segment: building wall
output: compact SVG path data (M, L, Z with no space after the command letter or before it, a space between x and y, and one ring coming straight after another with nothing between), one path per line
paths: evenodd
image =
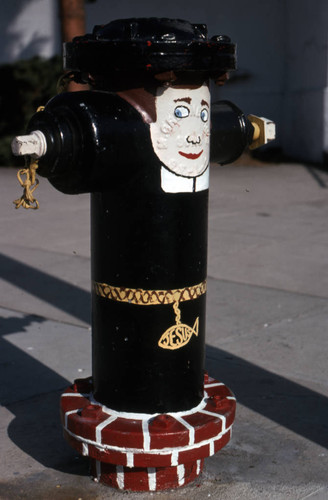
M237 45L238 55L238 70L223 88L213 90L213 99L230 99L246 112L268 117L276 121L278 137L274 146L281 146L286 154L309 161L321 161L323 151L328 151L328 135L327 44L328 0L249 0L232 0L221 2L214 0L190 0L184 3L173 0L144 0L137 2L133 0L97 0L93 3L86 3L87 31L91 31L95 24L103 24L118 18L151 16L181 18L197 23L207 23L210 36L227 33ZM60 32L57 0L2 0L0 22L0 63L28 57L37 54L47 57L60 52Z
M322 161L323 154L328 152L328 138L327 115L328 111L327 90L327 69L328 55L327 51L328 19L328 0L317 0L313 2L306 0L288 0L287 19L287 35L285 55L285 72L282 131L282 144L284 148L291 156L305 160L318 162Z
M60 51L60 35L57 4L57 0L1 0L0 9L0 63L12 62L19 59L26 59L35 55L39 55L45 57L50 57Z

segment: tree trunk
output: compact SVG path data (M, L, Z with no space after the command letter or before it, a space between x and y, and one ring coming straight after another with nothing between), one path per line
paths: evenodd
M71 41L74 37L84 35L86 30L85 19L85 15L84 0L59 0L59 4L61 25L61 33L62 43ZM87 90L87 86L85 85L76 84L75 82L71 82L68 87L69 92L70 91Z
M85 17L84 0L59 0L60 8L61 30L62 42L67 42L72 40L76 36L85 35Z

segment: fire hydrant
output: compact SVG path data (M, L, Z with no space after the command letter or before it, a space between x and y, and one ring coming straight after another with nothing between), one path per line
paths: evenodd
M229 441L235 413L236 399L222 382L210 378L204 371L205 317L209 160L222 164L233 161L249 146L262 144L274 138L274 125L269 120L246 116L234 105L225 101L210 105L209 78L220 86L235 67L235 46L227 36L207 37L207 27L180 20L150 18L119 20L94 28L93 33L75 39L64 47L65 68L71 70L75 81L88 83L93 90L58 94L33 116L28 126L28 135L13 140L14 154L28 154L41 176L45 176L58 190L70 194L91 192L92 302L92 377L75 381L61 396L61 416L66 439L80 453L91 458L94 478L116 488L138 491L153 491L186 485L202 472L204 458L214 454Z

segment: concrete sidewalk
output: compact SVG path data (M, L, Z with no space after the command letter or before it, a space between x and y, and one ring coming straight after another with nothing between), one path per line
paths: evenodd
M43 178L36 193L40 204L39 212L15 210L11 201L21 195L14 169L0 169L1 225L0 373L1 379L0 436L0 499L60 500L146 499L171 500L183 497L187 499L244 500L328 500L328 368L327 364L328 294L328 174L301 164L265 164L242 160L233 165L211 169L208 314L207 327L207 367L211 375L224 381L237 396L238 410L231 444L206 461L204 474L191 485L176 491L144 494L122 493L93 482L89 477L87 460L78 456L64 441L58 415L59 395L75 378L88 376L91 372L90 335L90 304L89 195L66 196L57 192Z

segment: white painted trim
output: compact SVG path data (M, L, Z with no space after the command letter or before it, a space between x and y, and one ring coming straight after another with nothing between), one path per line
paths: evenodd
M206 414L207 415L214 416L218 418L222 421L222 431L223 433L226 429L226 417L217 413L208 411L206 410L200 410L200 413Z
M115 416L111 416L99 424L98 425L95 430L96 432L96 440L97 444L101 444L102 442L102 430L111 423L117 419L117 417Z
M77 393L73 392L75 393L65 393L61 394L61 397L83 397L88 399L90 395L89 393L84 393L86 394L81 393Z
M123 466L116 465L116 476L118 488L122 490L124 489L124 471Z
M197 177L185 177L178 175L164 167L161 167L161 186L164 192L173 193L194 192L194 182L195 184L195 192L203 191L209 188L209 168L207 167L203 174Z
M177 457L180 452L193 450L209 444L213 441L219 440L228 432L230 432L232 425L229 428L221 432L215 436L209 439L202 441L191 446L190 445L173 448L169 448L157 449L146 450L138 448L124 448L112 445L102 444L100 445L96 442L86 438L84 438L75 434L71 431L67 429L65 429L68 434L78 441L87 443L90 445L97 446L99 450L107 450L116 451L124 453L144 454L147 450L147 454L162 455L172 455L172 462ZM177 465L175 462L170 465Z
M65 413L65 417L64 427L67 431L68 416L74 414L79 413L77 412L81 410L79 409L76 409L68 411Z
M156 480L156 469L154 468L147 468L148 478L148 483L149 491L156 491L156 485L157 487Z
M175 449L172 450L171 461L171 466L176 466L178 465L179 451Z
M130 452L127 452L126 457L127 455L127 459L126 463L127 467L134 467L134 454Z
M107 407L98 402L94 399L92 393L86 396L89 400L91 404L100 406L103 412L109 415L114 415L119 418L135 420L149 420L163 413L153 413L155 414L142 413L124 412L115 410ZM187 415L191 415L198 412L208 404L206 392L203 398L199 404L195 407L187 411L171 412L165 414L173 416L175 419L178 415L182 417Z
M189 433L189 445L193 445L195 441L195 428L183 419L184 418L178 417L176 415L175 419L188 429Z
M100 480L101 474L101 462L97 460L96 461L96 468L97 482L101 481Z
M148 419L143 419L145 420L142 420L143 441L143 447L144 451L149 451L150 449L150 440L149 427L149 423Z
M178 486L183 486L185 482L185 468L183 464L181 464L177 466Z

